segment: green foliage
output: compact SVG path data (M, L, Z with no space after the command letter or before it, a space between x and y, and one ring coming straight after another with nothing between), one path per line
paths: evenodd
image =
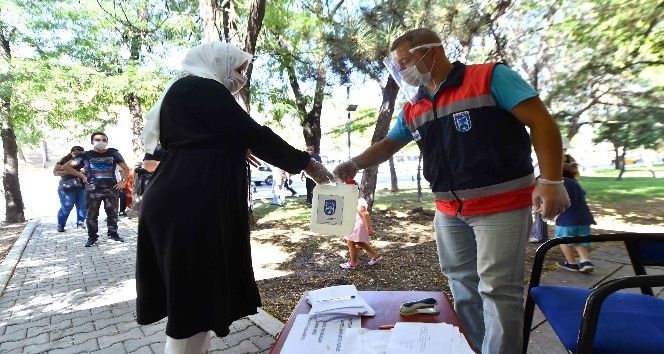
M559 53L557 57L561 62L560 67L565 69L555 75L551 81L552 87L548 100L557 110L556 117L567 126L578 124L578 113L580 109L587 109L585 121L592 120L596 117L611 114L615 107L627 107L635 105L635 100L642 100L644 94L663 92L662 81L653 80L654 76L642 75L651 68L664 65L664 27L661 22L664 18L664 3L645 0L627 1L611 0L592 0L579 2L565 2L561 9L563 20L559 21L551 28L558 35L557 46Z
M75 131L82 133L115 122L117 107L125 105L128 93L138 93L143 107L150 107L171 75L157 58L165 56L174 48L198 41L199 32L194 15L197 10L197 3L178 1L135 0L131 1L105 1L45 0L35 7L32 1L16 0L7 8L9 24L16 34L11 47L24 49L18 57L15 53L13 62L3 70L8 78L0 82L0 93L11 95L11 119L20 143L33 144L41 140L48 129L63 129L75 126Z
M595 142L609 141L616 147L621 147L625 150L631 150L643 146L647 148L658 148L664 141L664 107L650 106L642 107L632 108L617 114L607 121L602 123L599 127Z
M10 79L0 82L0 92L10 95L11 105L10 118L19 142L26 144L35 144L44 138L44 134L51 129L70 129L82 134L81 124L92 122L98 127L114 122L116 114L110 110L112 103L118 100L117 93L113 90L112 81L107 80L105 75L80 65L66 65L37 60L26 60L14 59Z
M350 132L358 132L362 133L371 128L375 127L376 118L378 115L378 111L375 109L362 109L357 112L351 113L351 117ZM335 137L340 136L347 133L348 129L347 124L343 124L335 127L327 134L329 134Z

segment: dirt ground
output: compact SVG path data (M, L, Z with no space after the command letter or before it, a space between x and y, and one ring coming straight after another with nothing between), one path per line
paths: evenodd
M257 229L268 228L280 235L270 241L293 253L293 257L280 265L279 270L292 270L291 275L259 281L258 285L263 299L263 308L278 319L285 322L298 301L305 291L328 286L344 284L355 284L359 290L397 290L442 291L451 297L447 283L439 267L432 223L433 212L416 209L407 213L388 210L375 211L372 215L374 233L371 244L383 255L381 262L373 266L366 265L369 258L363 251L359 253L359 266L354 270L343 270L337 266L347 258L347 247L342 237L325 243L316 237L306 237L293 240L289 238L287 229L292 228L292 224L275 221L264 223L258 222ZM529 244L527 246L527 272L524 284L528 278L535 251L539 244ZM551 259L563 258L558 249L550 251ZM552 260L547 266L548 270L557 269L555 264Z
M18 238L23 230L27 223L21 223L19 224L9 224L11 225L0 224L0 263L3 261L11 249L14 243Z

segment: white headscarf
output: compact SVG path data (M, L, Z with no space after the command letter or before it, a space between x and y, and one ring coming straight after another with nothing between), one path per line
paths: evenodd
M183 77L191 75L214 80L219 82L227 88L232 94L236 94L246 81L244 77L237 73L236 69L252 59L251 55L230 44L218 41L199 45L189 50L182 62L182 69L166 86L161 96L151 109L146 114L147 121L142 135L146 152L153 153L159 141L160 135L160 111L165 95L175 81Z

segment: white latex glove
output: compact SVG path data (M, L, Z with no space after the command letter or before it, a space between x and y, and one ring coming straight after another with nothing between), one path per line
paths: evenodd
M350 179L354 179L359 169L355 163L351 159L338 165L333 171L334 176L338 178L343 181Z
M312 179L318 184L325 184L330 183L334 180L334 176L319 162L311 158L308 164L303 171Z
M570 206L570 200L566 190L563 184L545 184L538 182L532 194L532 199L535 211L540 213L544 219L553 219Z

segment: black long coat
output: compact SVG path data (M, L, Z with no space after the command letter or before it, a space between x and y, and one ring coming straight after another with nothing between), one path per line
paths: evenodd
M226 336L233 321L256 312L261 303L253 274L250 250L247 199L246 151L250 148L257 157L292 173L299 173L308 163L309 155L292 147L266 127L259 125L239 106L229 91L216 81L193 76L188 76L175 82L165 95L160 114L160 141L168 153L166 159L161 162L143 196L139 223L136 278L137 284L137 320L139 324L149 324L168 316L166 331L168 336L178 339L186 338L203 331L213 330L219 336Z

